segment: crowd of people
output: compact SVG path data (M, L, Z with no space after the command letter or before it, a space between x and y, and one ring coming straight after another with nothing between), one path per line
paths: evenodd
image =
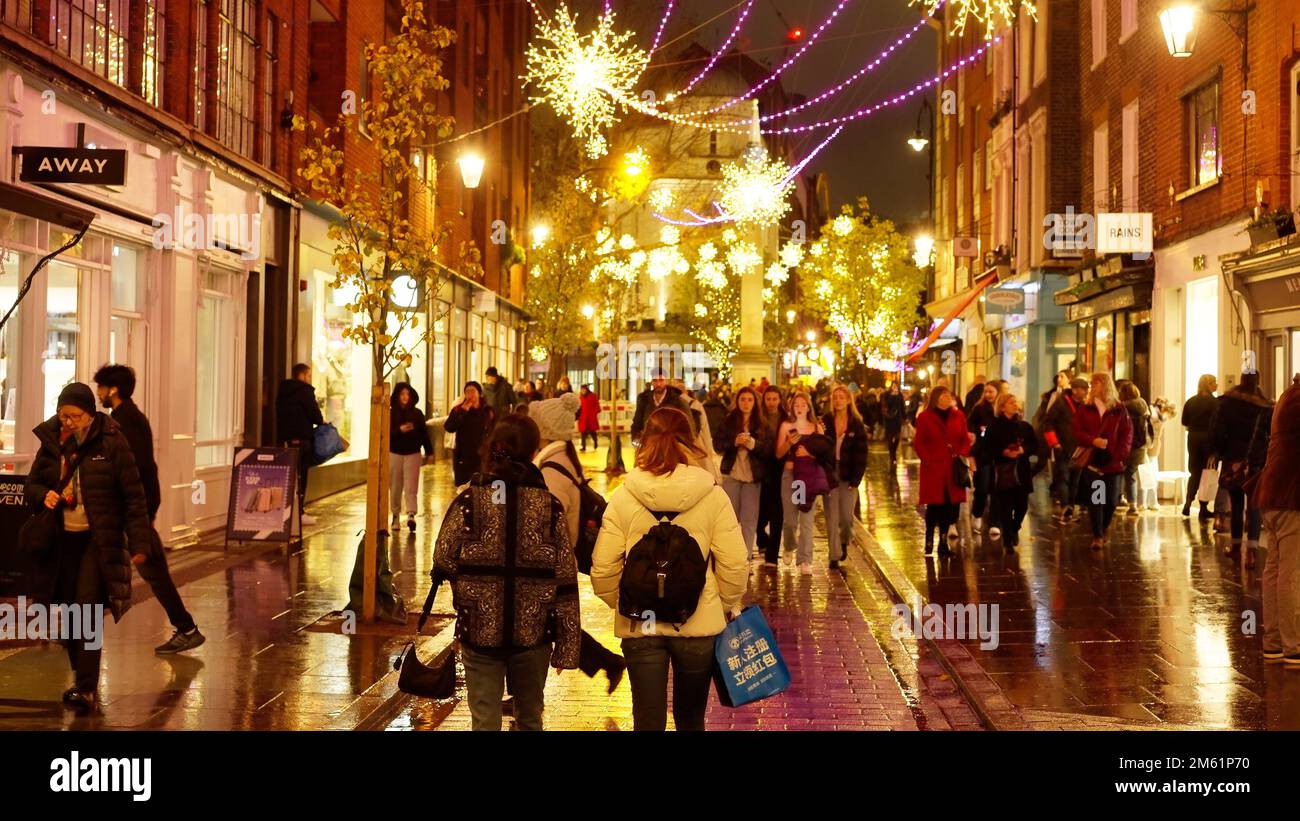
M451 582L474 729L500 729L505 686L519 728L541 729L547 667L606 675L611 693L626 674L631 681L635 729L666 727L670 671L677 729L702 729L712 675L714 637L740 612L750 574L789 568L812 575L815 507L821 499L831 572L848 559L873 437L886 442L891 473L898 469L900 442L909 440L919 462L917 501L924 510L923 554L952 555L962 544L959 520L1006 551L1016 550L1038 473L1063 526L1085 510L1093 549L1104 549L1122 501L1131 517L1159 508L1154 491L1164 429L1178 411L1163 397L1148 404L1135 383L1099 372L1086 377L1062 370L1033 413L1004 381L979 377L963 399L944 380L904 397L895 383L862 392L855 383L779 387L763 380L737 386L721 382L694 391L658 370L638 397L630 431L635 465L606 501L589 486L573 439L585 446L599 428L599 402L587 384L575 394L567 378L545 393L529 383L516 390L490 367L483 383L469 381L444 421L457 495L444 515L434 548L434 585ZM38 560L43 599L56 603L105 605L117 619L127 609L132 568L151 585L176 629L159 653L185 652L205 641L174 588L154 524L160 496L148 422L131 401L135 380L131 369L111 364L95 374L99 396L79 382L63 388L54 416L34 430L42 446L27 479L27 503L44 517L24 531L25 551ZM1191 470L1181 515L1190 517L1195 500L1204 526L1228 532L1227 552L1257 547L1264 528L1272 535L1264 573L1264 656L1300 667L1300 476L1294 470L1300 439L1300 377L1276 405L1259 388L1258 374L1246 374L1222 396L1214 375L1203 375L1181 412ZM392 530L399 528L403 506L414 531L420 469L434 451L415 387L401 382L392 393L390 444ZM314 428L322 424L307 365L298 365L277 395L279 439L303 452L303 486ZM603 647L585 631L577 602L577 575L589 575L594 593L610 606L623 655ZM84 640L66 643L75 681L63 700L82 712L95 707L100 652Z

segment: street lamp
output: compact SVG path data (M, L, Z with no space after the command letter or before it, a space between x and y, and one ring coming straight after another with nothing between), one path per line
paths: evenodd
M484 168L485 160L481 155L469 152L460 156L457 161L465 188L475 189L479 186Z
M545 244L550 235L550 227L544 223L540 223L531 229L531 235L534 247L540 247Z
M1182 58L1191 56L1195 43L1198 8L1193 5L1181 5L1168 8L1160 12L1159 17L1168 50L1171 56Z
M934 246L934 238L926 233L915 237L915 246L914 261L918 268L924 268L930 265Z
M589 304L584 304L581 309L581 312L584 318L590 320L594 317L595 310L593 306Z
M930 217L933 221L934 198L933 194L935 121L934 110L929 101L928 97L923 97L918 113L914 135L907 140L908 144L917 154L929 148L929 164L927 176L927 185L929 189ZM922 121L928 111L929 115L928 122L928 138L922 135Z
M816 331L812 330L808 330L806 334L806 338L809 343L815 343L817 339Z

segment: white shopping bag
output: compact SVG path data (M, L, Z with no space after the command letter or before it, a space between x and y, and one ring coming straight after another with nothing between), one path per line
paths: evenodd
M1137 473L1139 490L1144 493L1149 492L1153 492L1157 490L1157 464L1152 460L1147 460L1149 461L1139 464Z
M1197 493L1198 501L1206 504L1214 502L1218 492L1219 469L1218 463L1211 461L1201 473L1200 484Z

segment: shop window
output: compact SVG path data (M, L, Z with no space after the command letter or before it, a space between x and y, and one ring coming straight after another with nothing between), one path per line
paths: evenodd
M81 272L78 268L61 262L52 262L47 266L46 323L46 344L43 358L44 386L43 418L49 418L56 413L58 397L64 386L76 380L80 337L79 304Z
M143 64L141 94L151 105L161 108L163 104L163 79L165 75L166 53L165 39L166 31L166 0L146 0L144 11L144 39L142 51Z
M312 383L325 420L335 425L343 437L349 441L351 447L341 458L363 458L368 455L369 412L373 370L370 346L353 344L344 334L359 319L345 307L357 298L356 288L333 288L334 273L318 270L313 271L315 290L313 304L317 307L314 321L312 351Z
M135 402L144 405L145 347L146 334L143 313L143 252L130 246L114 244L112 252L111 283L111 314L108 362L128 365L135 370L137 377Z
M50 6L51 32L52 44L56 50L95 74L123 87L127 84L127 36L129 5L127 0L53 0Z
M1222 159L1219 143L1219 81L1215 80L1188 95L1184 100L1188 133L1187 152L1190 184L1191 188L1214 182L1220 177L1222 169Z
M21 337L21 307L9 319L0 335L0 452L13 452L16 433L18 429L17 400L22 358ZM25 275L22 256L12 252L4 252L0 257L0 312L6 312L13 306Z
M198 468L229 464L236 441L236 413L239 392L236 383L236 362L242 361L242 354L235 350L239 332L236 302L231 284L234 277L211 270L203 278L197 320L195 463Z

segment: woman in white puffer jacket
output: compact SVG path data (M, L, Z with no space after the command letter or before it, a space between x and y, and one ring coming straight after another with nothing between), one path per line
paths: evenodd
M749 577L745 543L730 500L709 471L691 464L699 455L691 422L678 408L662 408L652 413L644 428L635 467L609 499L594 550L591 580L595 593L615 610L615 633L620 637L633 694L634 730L662 730L666 728L669 666L673 672L673 716L678 730L703 730L713 666L715 637L725 628L728 618L739 612ZM693 614L679 627L661 622L634 623L617 612L620 581L627 552L658 522L651 511L677 513L672 522L686 530L698 543L709 561L704 586Z

